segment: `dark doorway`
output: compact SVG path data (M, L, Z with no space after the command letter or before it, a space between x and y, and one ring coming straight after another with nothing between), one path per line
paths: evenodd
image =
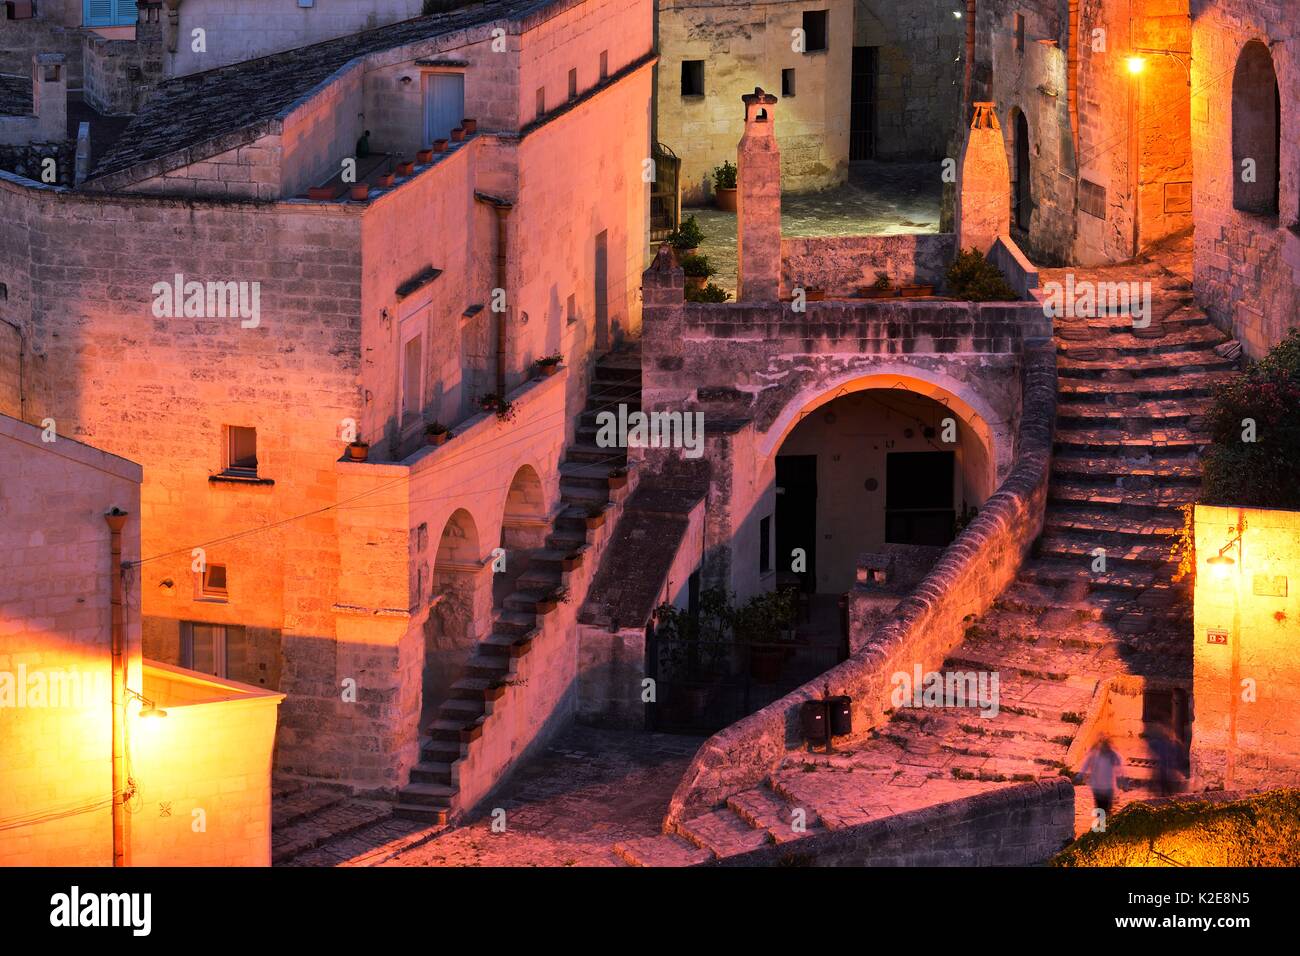
M852 62L850 114L850 161L875 159L876 98L878 47L854 47Z
M1013 192L1013 221L1018 228L1027 232L1029 228L1032 209L1031 204L1030 177L1030 155L1029 132L1027 120L1023 111L1017 111L1014 132L1015 180Z
M816 592L817 492L817 455L779 455L776 459L776 533L775 568L779 583L790 574L797 574L801 589L807 593ZM792 552L797 548L802 549L807 558L804 572L792 572Z
M596 347L602 351L609 349L608 308L608 240L607 231L602 231L595 237L594 290L595 334Z
M946 451L932 452L904 452L888 453L886 457L886 520L885 539L887 543L941 546L951 543L955 530L954 485L955 453Z

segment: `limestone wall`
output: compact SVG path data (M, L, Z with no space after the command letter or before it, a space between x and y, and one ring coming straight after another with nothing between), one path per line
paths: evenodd
M1039 866L1074 838L1074 788L1064 779L1058 781L1024 783L866 823L808 836L791 845L768 847L723 859L723 866L770 866L779 865L900 867L905 866Z
M905 285L931 285L937 288L943 285L945 273L955 254L955 238L952 233L932 234L832 237L786 238L781 239L782 293L788 296L794 287L820 288L830 295L850 295L877 282L877 272L885 272L894 288Z
M11 20L0 16L0 73L24 75L29 71L32 54L57 51L65 56L69 75L69 85L74 88L81 86L83 76L82 61L83 31L80 26L82 18L82 0L43 0L39 5L40 16L27 20Z
M1193 163L1196 171L1193 200L1196 212L1194 283L1197 300L1219 327L1241 341L1247 354L1256 359L1283 338L1300 313L1300 238L1293 227L1300 215L1300 137L1295 120L1296 103L1300 101L1300 73L1291 50L1298 32L1293 6L1278 0L1194 0L1193 7L1192 134ZM1260 40L1270 47L1281 99L1281 127L1279 216L1265 216L1233 208L1234 159L1232 149L1232 81L1240 52L1249 40Z
M1195 518L1196 559L1193 706L1192 774L1197 785L1209 789L1296 786L1300 781L1300 719L1293 702L1300 698L1300 673L1294 651L1300 624L1300 512L1196 505ZM1231 566L1212 566L1207 562L1221 552L1235 560ZM1245 526L1239 546L1231 543L1244 520Z
M62 435L51 442L42 441L42 429L0 416L0 518L5 526L0 564L0 736L5 754L0 766L0 865L104 866L112 864L110 531L102 515L116 506L129 514L123 533L122 559L138 561L141 549L140 466ZM124 634L129 686L139 688L141 590L137 575L124 592ZM37 686L48 689L41 698L27 695Z
M792 29L801 28L804 6L773 2L755 4L736 0L702 3L697 0L667 0L659 5L659 62L656 103L658 139L681 157L681 187L683 204L702 204L712 195L711 170L725 161L733 161L744 121L740 97L758 87L780 94L783 68L795 70L795 96L783 97L777 111L776 133L781 151L783 188L794 191L823 188L842 181L847 176L853 21L852 0L831 0L816 7L829 11L827 51L799 53L792 50ZM681 75L683 60L704 60L704 95L682 96Z
M1049 339L1040 338L1026 348L1022 378L1024 409L1017 434L1015 463L1008 477L920 584L871 635L853 638L853 646L864 646L848 660L799 689L711 737L700 749L673 797L666 822L671 825L695 809L715 805L732 792L761 782L798 740L798 713L801 702L820 697L828 684L831 692L852 697L854 735L864 735L888 719L891 674L920 663L923 670L934 670L963 638L967 622L985 610L1014 576L1041 527L1046 496L1056 403L1055 361ZM851 606L851 628L863 628L865 609L856 599Z

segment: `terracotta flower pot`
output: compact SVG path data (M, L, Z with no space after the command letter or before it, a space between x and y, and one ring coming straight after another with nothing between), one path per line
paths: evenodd
M352 185L350 193L351 199L355 201L364 201L368 198L370 189L369 185L363 183Z
M423 149L417 152L417 162L422 165L425 165L431 162L434 154L433 149Z
M680 264L683 258L689 256L698 254L698 247L684 248L671 247L675 263Z
M934 291L934 287L929 285L908 285L901 288L900 293L902 297L916 297L933 295Z
M453 142L460 142L464 140L465 136L465 129L462 127L457 127L451 130L450 137Z
M823 301L825 298L825 289L813 288L805 288L806 301Z
M697 291L702 290L707 282L707 277L695 276L685 276L685 289Z
M617 490L626 486L628 482L628 475L623 474L621 475L611 475L607 477L608 487L612 490Z
M547 614L554 610L558 606L556 600L547 598L537 602L535 606L536 613L541 614Z
M399 163L397 167L397 174L403 176L410 176L414 171L415 162L407 160Z
M723 188L719 188L715 189L715 207L722 211L733 212L737 212L737 189L733 187L729 189Z
M445 443L451 435L447 430L440 432L425 432L426 444L433 446L439 446Z
M395 174L390 172L380 176L378 180L378 185L385 188L390 187L395 183Z
M464 131L465 135L469 135L475 133L477 128L477 120L473 118L463 118L461 127Z
M543 364L538 366L542 376L549 377L553 376L559 371L559 364Z
M330 200L334 199L336 195L336 191L333 187L321 186L309 187L308 194L308 198L312 200Z
M562 559L561 564L562 570L566 572L572 572L581 566L583 558L579 555L569 556Z
M898 293L896 289L880 289L872 287L864 287L859 290L859 295L864 298L890 298L897 297Z
M369 443L355 442L349 444L348 451L350 458L354 461L364 461L368 458Z
M600 528L603 524L605 520L605 514L602 512L595 515L589 515L585 517L585 525L588 530L595 530Z
M432 151L436 154L445 152L448 147L448 140L444 138L433 140L432 147Z

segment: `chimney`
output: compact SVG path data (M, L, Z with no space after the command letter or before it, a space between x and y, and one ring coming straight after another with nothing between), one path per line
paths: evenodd
M973 106L973 117L962 152L956 191L955 229L960 250L974 248L982 254L988 253L997 237L1010 233L1010 181L1006 149L993 102L975 102Z
M774 133L774 107L778 98L756 87L753 93L744 95L744 130L737 150L737 240L738 278L737 301L755 301L776 302L779 297L781 260L781 176L780 153Z
M37 142L60 142L67 138L66 122L67 110L67 79L64 54L59 53L35 53L32 59L32 83L33 113L38 117Z

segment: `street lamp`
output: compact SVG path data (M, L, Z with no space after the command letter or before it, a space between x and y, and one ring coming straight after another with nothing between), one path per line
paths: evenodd
M142 707L138 714L139 718L150 719L160 719L167 716L167 711L158 707L155 702L146 697L142 694L128 687L126 690L127 695L141 702Z

